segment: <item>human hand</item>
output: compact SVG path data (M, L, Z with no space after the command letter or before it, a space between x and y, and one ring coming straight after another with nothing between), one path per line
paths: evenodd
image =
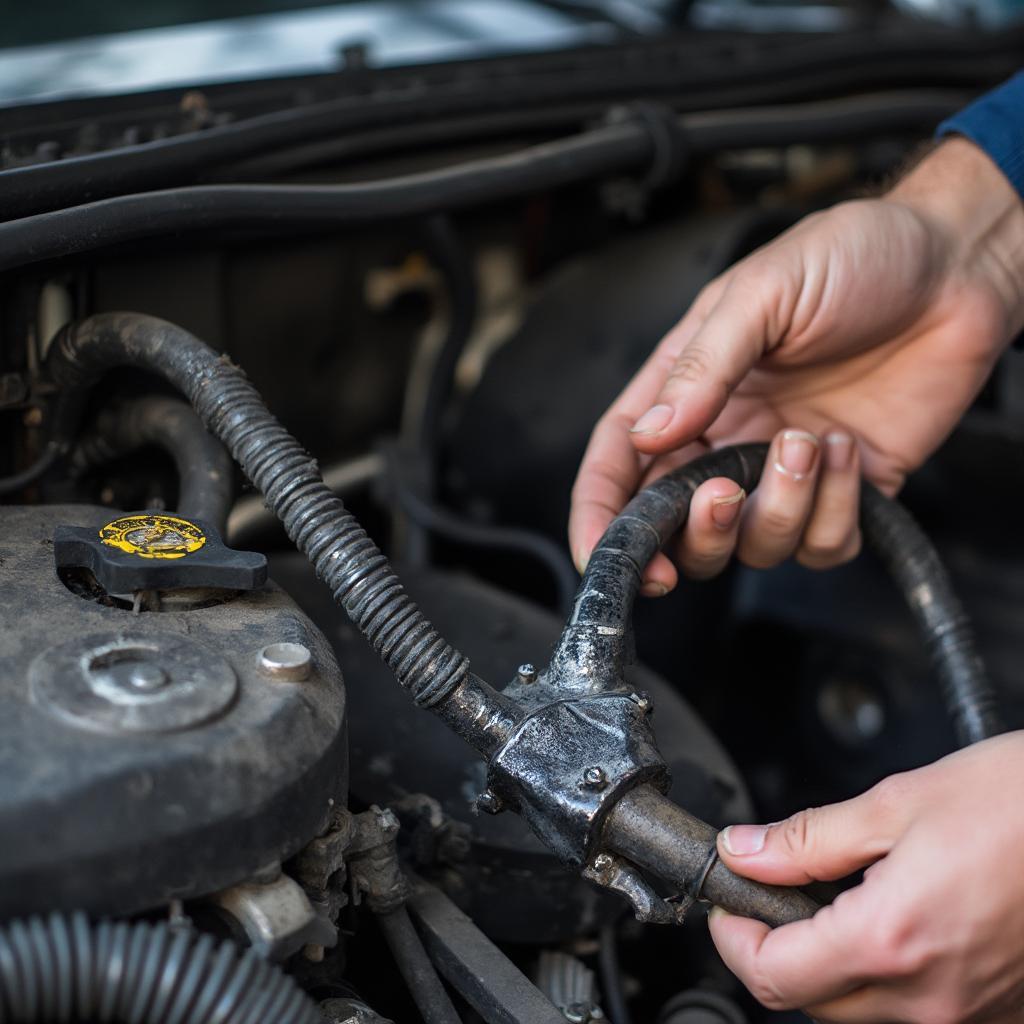
M574 487L569 535L574 559L581 572L605 528L638 488L710 448L775 436L759 487L749 501L732 481L717 477L697 489L676 559L686 575L699 579L718 573L734 552L751 567L770 567L792 555L807 566L825 568L851 558L859 548L857 505L861 473L890 494L946 437L982 386L1001 350L1024 324L1024 204L988 157L968 141L948 140L883 199L848 202L808 218L710 283L596 425ZM664 594L678 582L676 568L659 554L644 574L644 594Z
M1024 1020L1024 801L1024 731L978 743L925 768L891 777L857 799L799 814L772 826L733 826L719 835L719 856L733 871L762 882L789 885L838 879L870 864L863 881L807 920L770 930L765 924L714 910L710 918L711 934L724 961L763 1005L774 1010L800 1008L822 1023L1007 1024Z

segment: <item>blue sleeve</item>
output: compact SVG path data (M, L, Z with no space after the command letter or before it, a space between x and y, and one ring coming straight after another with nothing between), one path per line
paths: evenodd
M936 133L939 138L957 133L972 141L987 153L1002 171L1020 195L1024 198L1024 72L1019 72L1013 78L940 124Z

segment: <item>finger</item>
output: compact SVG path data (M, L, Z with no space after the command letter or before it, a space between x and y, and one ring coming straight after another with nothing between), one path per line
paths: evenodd
M732 391L764 353L768 334L765 302L770 301L773 289L764 287L763 282L752 288L749 274L733 273L718 289L714 296L716 301L698 330L681 345L662 387L649 406L632 426L631 437L638 450L650 453L663 452L699 437L719 415Z
M737 541L741 513L746 495L744 490L727 478L714 478L702 484L693 495L688 518L678 545L677 559L684 575L692 579L707 579L719 573L730 560Z
M821 468L812 510L796 554L797 561L810 568L821 569L833 567L853 558L860 551L861 539L859 525L860 462L856 442L848 432L837 430L825 434Z
M635 493L647 463L646 459L638 455L628 440L627 427L620 417L609 413L600 421L595 429L573 488L569 532L573 560L579 572L583 573L594 548L611 522ZM660 552L654 557L645 570L640 591L646 596L662 596L672 590L678 582L678 573L671 561Z
M777 434L772 443L757 490L748 503L739 534L738 556L746 564L756 568L769 568L781 563L796 551L805 527L810 518L820 466L820 443L814 434L799 429L787 429Z
M764 1007L774 1010L794 1009L836 1000L859 988L868 969L861 950L863 944L859 919L863 916L856 908L858 889L843 894L836 903L819 911L811 919L789 924L773 930L761 922L734 916L715 907L708 920L713 940L723 961Z
M837 880L887 855L904 831L920 803L918 772L890 777L856 798L832 805L802 811L781 822L768 825L732 825L718 836L718 853L728 867L739 874L767 883L786 885L803 885L813 881Z

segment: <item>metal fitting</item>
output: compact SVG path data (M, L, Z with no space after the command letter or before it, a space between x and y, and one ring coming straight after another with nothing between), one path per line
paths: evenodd
M493 815L500 813L504 807L504 803L491 789L486 790L477 797L475 805L478 811Z
M290 642L279 642L264 647L259 653L259 667L267 675L277 679L293 681L303 681L309 677L312 664L312 655L309 649L302 644Z
M585 788L598 791L602 790L607 787L608 782L606 774L600 766L592 766L585 770L582 784Z
M648 694L644 692L632 692L629 696L631 701L643 712L651 711L653 706Z
M517 668L517 678L518 682L529 685L537 681L538 674L537 670L532 663L524 663Z

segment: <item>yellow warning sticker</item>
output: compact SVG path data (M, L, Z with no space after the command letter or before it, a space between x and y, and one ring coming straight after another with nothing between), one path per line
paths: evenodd
M157 514L148 514L121 517L100 528L99 537L104 544L144 558L178 559L198 550L206 543L206 536L198 526L179 517Z

